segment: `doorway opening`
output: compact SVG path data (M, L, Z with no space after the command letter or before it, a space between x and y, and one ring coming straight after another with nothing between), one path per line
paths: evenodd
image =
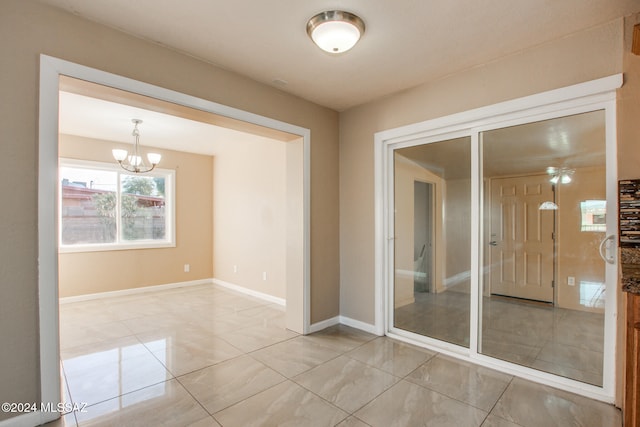
M56 403L61 401L58 330L58 206L58 132L59 78L66 76L91 85L96 85L130 94L139 101L141 97L158 100L172 105L183 114L188 109L194 115L200 114L200 121L205 121L202 116L215 117L219 125L237 129L258 129L259 136L290 135L285 152L290 155L290 161L284 163L286 173L291 175L285 192L295 193L295 200L287 204L286 211L292 220L286 231L287 241L283 253L287 259L286 282L286 327L300 333L307 333L309 328L309 245L310 179L309 175L310 153L310 131L306 129L161 88L57 59L41 55L39 170L39 257L41 384L42 402Z
M424 293L433 292L433 261L432 257L433 251L434 215L435 217L433 198L435 184L421 181L414 181L414 289L414 293Z

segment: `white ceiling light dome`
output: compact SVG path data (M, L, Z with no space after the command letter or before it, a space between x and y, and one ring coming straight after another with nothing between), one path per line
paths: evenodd
M316 15L309 20L307 24L307 32L316 45L326 52L333 53L342 53L351 49L359 40L364 33L365 29L364 22L356 15L348 12L336 10L322 12Z

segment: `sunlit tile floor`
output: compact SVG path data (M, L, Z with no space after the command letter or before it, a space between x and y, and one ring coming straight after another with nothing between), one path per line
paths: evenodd
M284 312L281 307L210 285L203 285L144 294L60 305L63 396L66 402L86 406L85 411L69 413L50 426L341 426L556 426L621 427L621 414L612 406L533 383L383 337L377 337L349 327L335 326L308 336L301 336L284 329Z

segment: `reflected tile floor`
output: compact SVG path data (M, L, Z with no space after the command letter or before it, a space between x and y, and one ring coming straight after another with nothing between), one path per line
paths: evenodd
M379 337L339 324L308 336L301 336L284 329L284 312L281 307L212 285L203 285L130 296L61 305L61 374L64 402L77 405L86 404L84 411L70 412L48 426L282 426L338 426L342 427L391 426L494 426L517 427L567 425L621 427L621 414L612 406L533 383L384 337Z
M604 314L551 307L504 297L484 297L483 302L482 353L500 359L598 386L602 386L604 335ZM399 328L466 347L469 347L469 330L470 302L468 293L451 291L438 294L426 293L415 293L415 302L395 309L394 325Z

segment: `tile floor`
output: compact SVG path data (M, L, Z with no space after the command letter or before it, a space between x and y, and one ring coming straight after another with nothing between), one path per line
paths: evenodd
M573 310L523 302L505 297L486 297L483 301L483 320L482 353L497 358L602 387L604 336L604 315L598 313ZM399 307L395 312L395 325L399 328L463 346L469 347L469 325L470 307L469 294L462 292L446 292L438 294L416 292L414 303Z
M211 285L205 285L131 296L60 305L62 376L65 402L86 403L85 411L70 413L49 426L316 426L501 426L578 426L621 427L621 413L612 406L516 378L423 349L339 325L308 336L301 336L285 329L283 308Z

